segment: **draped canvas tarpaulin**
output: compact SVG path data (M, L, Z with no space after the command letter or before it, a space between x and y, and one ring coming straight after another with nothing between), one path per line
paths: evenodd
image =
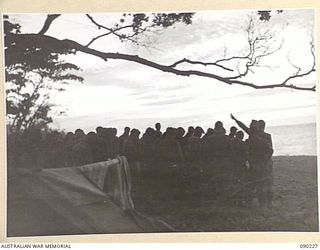
M134 209L134 203L131 196L131 179L129 166L125 157L118 157L118 159L70 168L43 169L39 171L26 172L8 178L7 236L30 236L74 234L119 233L164 232L170 232L174 229L164 222L143 215Z

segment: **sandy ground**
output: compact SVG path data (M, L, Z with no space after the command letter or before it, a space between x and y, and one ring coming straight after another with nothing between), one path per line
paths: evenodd
M273 206L272 210L264 212L260 210L256 200L250 209L236 206L227 201L222 202L211 198L209 191L204 198L193 186L194 192L190 193L187 199L183 199L171 192L160 194L158 190L164 190L167 188L156 181L156 179L137 183L135 181L133 195L136 202L136 208L141 211L155 217L163 219L171 225L178 231L207 231L211 232L228 231L295 231L299 232L314 231L319 231L318 220L317 168L317 158L314 156L278 156L274 158L274 165Z

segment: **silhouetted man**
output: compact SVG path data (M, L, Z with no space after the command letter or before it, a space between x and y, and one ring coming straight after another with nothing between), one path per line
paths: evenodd
M124 133L119 137L119 144L121 155L123 150L123 145L124 141L128 138L130 133L130 129L129 127L125 127L124 129Z
M106 152L105 147L105 143L98 137L96 133L92 132L89 132L86 137L88 145L90 149L92 157L92 161L93 163L97 162L101 162L107 160L107 158L105 152Z
M203 141L203 156L206 162L210 162L218 155L228 155L229 157L229 149L227 149L229 146L229 139L225 134L226 131L221 121L217 121L215 124L214 128L212 131L212 135L207 137ZM228 151L224 152L224 150L225 149Z
M188 138L187 144L185 148L185 157L189 172L190 170L190 174L194 174L192 173L196 171L198 172L202 171L202 167L201 165L202 161L201 157L202 147L201 135L204 134L204 130L200 127L196 127L192 136Z
M265 126L265 122L262 120L259 121L253 120L252 121L249 128L242 123L238 120L231 114L231 118L245 131L249 134L248 142L249 152L249 157L251 181L254 183L251 188L256 190L258 200L261 208L267 207L271 208L272 196L272 191L271 189L273 176L272 175L272 156L273 152L271 136L264 132ZM249 202L252 202L252 196Z
M230 132L228 136L232 139L233 138L234 138L237 132L237 128L234 126L233 125L230 129Z
M195 130L193 126L189 126L188 129L188 130L185 136L183 137L187 138L191 137L193 135L194 131Z
M171 199L179 194L179 198L181 198L181 194L180 191L184 188L182 188L184 173L184 161L182 151L179 143L175 139L175 130L172 128L168 128L165 134L167 134L161 138L156 145L155 152L155 173L158 178L161 182L163 186L158 192L165 192L165 197Z
M132 129L129 137L124 141L123 146L123 155L127 157L130 167L133 171L133 174L140 175L141 171L140 160L141 155L140 150L140 143L139 138L140 132L139 130L134 128L135 129Z
M238 131L235 136L231 141L232 158L231 156L233 166L234 176L236 180L242 182L244 181L247 169L246 168L246 161L248 161L248 149L247 144L243 141L244 135L243 131Z
M80 137L83 138L85 137L85 134L83 130L81 129L76 129L75 131L75 135L79 140Z
M171 169L173 168L179 170L182 166L184 162L183 156L181 148L179 144L175 139L175 132L173 128L169 128L166 130L166 134L156 145L156 151L155 149L156 155L157 163L161 169Z
M101 136L102 130L103 132L103 127L101 126L97 126L99 127L96 127L95 131L96 129L96 133L98 137Z
M223 123L221 121L217 121L215 124L213 131L213 134L222 134L222 132L225 136L226 131L224 127L223 128Z
M203 157L205 161L204 168L205 176L208 177L210 183L216 187L212 191L215 193L212 195L217 195L219 196L224 195L232 181L232 166L230 162L231 151L230 138L224 133L226 132L221 121L216 122L213 135L209 137L204 141L203 148Z
M231 152L232 150L231 159L233 175L233 183L238 189L234 196L236 204L242 206L246 204L249 198L248 193L249 195L250 191L246 186L246 182L250 181L249 178L248 167L247 169L248 163L248 148L247 143L243 141L244 135L244 131L237 131L234 138L231 138Z
M140 141L140 145L141 161L142 165L147 167L150 168L152 163L154 159L155 149L156 131L152 128L148 127L150 128L147 128L143 136Z
M180 127L179 126L176 130L176 134L175 139L179 144L181 148L183 154L184 160L185 158L185 154L184 149L187 142L185 138L184 137L185 132L184 128Z
M260 132L260 136L264 138L266 142L272 150L272 154L270 150L269 154L271 153L272 155L273 151L273 145L271 135L265 132L265 127L266 125L264 120L259 120L258 123L258 128Z
M262 175L266 177L266 179L262 185L263 198L262 203L266 205L267 207L271 208L272 206L272 200L273 192L272 194L273 174L273 165L272 156L274 151L273 148L272 138L270 134L265 132L265 125L266 127L265 121L261 120L258 121L258 126L259 134L263 139L264 142L261 149L264 152L262 156L266 163L265 173Z
M178 127L176 131L176 135L175 139L179 142L181 141L185 133L185 132L184 128L180 127Z
M206 133L205 134L202 138L203 140L212 135L213 135L214 131L212 128L208 128Z
M237 131L235 135L235 138L241 140L242 142L244 138L244 134L243 131L239 130L241 131Z
M161 124L160 123L156 123L155 126L156 131L155 132L156 138L160 138L162 135L161 128Z
M120 144L119 139L116 135L117 133L117 129L115 128L109 128L108 131L108 141L107 145L108 153L109 158L113 159L117 157L120 153Z
M72 148L73 158L73 166L79 166L87 164L92 163L92 157L91 152L89 146L87 142L85 133L81 129L77 129L75 132L75 142Z
M188 129L187 133L184 136L180 141L180 143L182 150L185 156L186 152L184 151L186 151L186 147L189 139L193 134L195 129L194 128L193 126L189 126Z

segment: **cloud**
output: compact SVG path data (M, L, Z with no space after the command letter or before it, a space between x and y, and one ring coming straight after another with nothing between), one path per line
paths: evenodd
M151 102L147 102L142 105L149 106L154 106L171 105L183 103L185 104L187 102L194 99L193 97L189 97L185 96L187 97L183 97L177 98L164 100Z
M152 125L156 120L171 126L188 125L197 123L203 126L211 126L217 119L230 123L229 113L233 112L240 115L245 120L249 121L254 116L264 117L273 124L289 123L306 115L311 119L315 116L315 110L316 102L315 93L280 89L256 90L247 87L235 85L230 86L216 80L193 76L189 77L178 76L135 63L121 60L110 60L106 61L83 53L78 53L74 56L67 57L71 62L80 66L84 71L80 73L86 81L81 85L73 85L55 99L57 105L64 105L68 110L68 117L55 117L61 128L73 128L82 124L89 129L103 123L120 128L127 123L140 128ZM152 48L135 47L127 43L122 43L114 37L109 37L94 44L94 48L108 52L119 52L138 55L167 66L185 57L194 60L213 61L223 56L225 45L227 49L227 56L236 55L241 55L247 47L245 34L243 30L251 11L205 11L196 13L192 25L179 24L165 30L159 34L149 32L147 39L153 41ZM293 59L305 57L309 37L308 33L313 26L314 10L287 10L281 14L274 15L269 23L258 23L262 26L267 25L277 28L288 21L289 25L284 34L287 38L285 45L286 50L276 55L266 62L282 66L274 71L258 70L247 78L248 81L267 83L280 82L293 72L292 67L288 64L286 56L289 49ZM82 43L87 43L90 37L101 33L82 15L72 14L64 14L53 23L50 34L62 38L66 37L73 38ZM13 17L23 22L25 32L34 32L39 30L39 23L43 22L43 16L31 14L20 14ZM303 84L309 84L315 81L315 76L310 76ZM215 67L202 67L207 72L217 72ZM106 14L105 22L111 22L114 15ZM307 60L298 61L299 65L308 66ZM201 67L195 65L186 65L190 68L196 69ZM185 68L186 64L178 67ZM96 18L102 18L101 14Z

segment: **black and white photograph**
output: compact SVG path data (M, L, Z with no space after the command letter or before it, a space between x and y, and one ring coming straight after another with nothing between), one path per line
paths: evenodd
M284 9L211 10L201 11L73 13L2 13L6 116L6 237L146 233L213 232L319 232L317 168L317 91L316 60L315 9Z

